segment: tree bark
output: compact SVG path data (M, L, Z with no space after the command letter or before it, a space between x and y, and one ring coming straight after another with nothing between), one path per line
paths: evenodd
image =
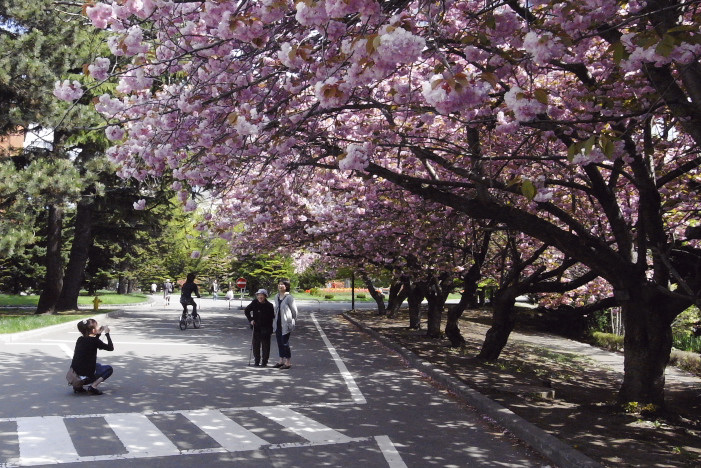
M459 302L459 303L454 306L449 308L447 316L447 321L445 331L446 336L450 341L452 347L459 347L465 344L465 340L460 331L458 323L460 318L467 307L470 299L465 293L463 293Z
M45 283L41 293L35 314L42 314L47 313L52 314L56 312L56 304L62 288L63 270L62 260L61 256L63 211L62 207L55 205L49 205L47 228L46 274L45 279Z
M66 310L78 310L78 298L85 273L85 267L87 263L89 255L89 250L92 243L92 223L93 205L89 202L80 202L77 207L77 211L75 221L75 231L68 264L65 273L62 290L56 306L57 310L61 311Z
M408 280L398 283L399 290L396 293L396 294L388 305L387 309L388 311L388 317L392 318L395 317L400 308L404 301L408 298L410 289Z
M117 293L120 294L126 294L128 290L128 287L127 280L124 276L120 275L119 277L118 284Z
M664 406L665 369L669 361L672 345L672 335L671 324L678 311L670 310L669 298L653 291L647 286L634 292L618 292L618 298L621 305L625 327L624 348L624 378L618 398L621 403L634 401L643 404L649 403Z
M375 301L377 305L377 311L378 315L382 316L386 315L386 311L384 301L384 296L376 290L370 278L366 273L362 273L362 278L371 296Z
M388 312L393 309L398 297L398 295L401 291L402 287L402 282L395 282L390 285L389 294L386 308Z
M507 287L498 291L494 296L492 303L493 318L491 327L487 332L480 352L478 358L489 360L496 360L506 344L509 336L514 327L516 316L514 307L517 294L517 289L514 287Z
M475 263L463 277L463 291L459 303L449 309L446 324L445 333L451 343L451 347L460 347L465 343L465 339L461 334L458 324L459 320L466 308L477 306L477 296L478 282L481 275L481 261Z
M428 294L427 299L428 303L427 330L426 336L433 338L439 338L441 335L441 327L442 315L445 304L446 298L443 294Z
M448 294L446 286L447 278L443 278L439 281L437 278L432 280L428 288L426 289L425 294L428 304L427 331L427 336L433 338L439 338L441 335L441 328L442 314L444 309Z
M421 329L421 304L424 298L424 296L421 286L414 284L410 286L408 295L409 315L410 322L408 327L411 329Z

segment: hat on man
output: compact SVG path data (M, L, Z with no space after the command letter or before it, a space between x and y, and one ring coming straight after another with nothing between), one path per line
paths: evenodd
M260 288L256 293L256 295L261 294L266 295L264 296L268 297L268 293L266 289L264 289Z

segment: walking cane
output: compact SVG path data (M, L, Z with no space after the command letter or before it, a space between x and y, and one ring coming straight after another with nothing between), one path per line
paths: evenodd
M248 366L250 367L251 365L252 351L253 343L252 345L253 334L254 336L253 326L251 326L252 331L250 344L249 357Z

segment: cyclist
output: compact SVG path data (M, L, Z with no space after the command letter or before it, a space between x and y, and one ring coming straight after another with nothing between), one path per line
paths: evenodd
M193 292L199 299L201 297L199 291L197 284L194 281L196 276L195 273L189 273L186 280L181 289L180 303L183 307L182 319L185 320L187 313L187 306L192 305L192 313L193 319L197 317L197 305L192 297Z

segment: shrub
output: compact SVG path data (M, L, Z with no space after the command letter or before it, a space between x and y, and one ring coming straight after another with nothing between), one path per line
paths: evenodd
M670 356L670 364L701 377L701 356L696 353L673 349Z
M330 299L329 300L334 298L334 295L332 294L327 294L323 297L326 299Z
M594 345L613 351L619 351L623 350L624 344L624 338L622 335L618 335L610 333L597 332L593 332L592 335L594 341Z
M689 333L675 333L673 336L673 346L680 350L701 353L701 338L693 335Z
M364 294L356 294L356 298L361 299L365 299L366 297L366 295Z
M316 288L310 288L309 290L309 294L314 295L319 295L319 289L315 287Z

